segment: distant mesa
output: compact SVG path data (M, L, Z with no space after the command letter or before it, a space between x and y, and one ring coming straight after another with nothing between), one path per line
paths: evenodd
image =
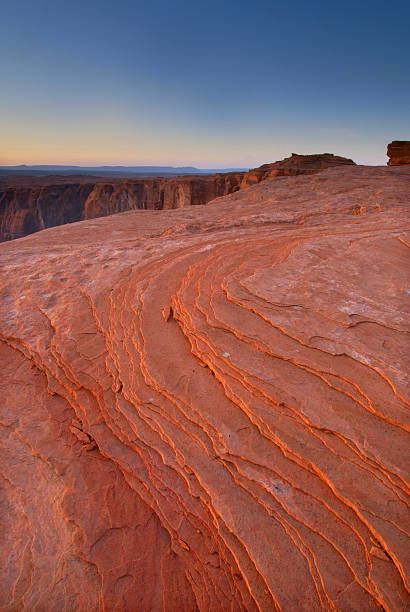
M389 158L388 165L391 166L410 165L410 141L392 141L387 147L387 155Z
M266 179L303 174L312 174L338 165L354 165L353 160L325 153L312 155L301 155L293 154L288 158L247 171L218 172L213 174L193 174L187 171L198 169L192 168L177 169L161 167L156 176L146 175L156 167L145 167L146 176L142 178L127 178L94 176L86 175L84 168L72 167L71 172L75 172L74 176L61 175L55 171L44 177L44 171L62 167L45 166L26 169L26 173L16 169L7 176L0 177L0 241L12 240L51 227L136 209L153 210L174 209L194 205L203 205L216 198L228 195L241 189L250 187ZM163 170L184 170L189 173L184 176L160 176ZM89 168L89 172L96 172L96 168ZM108 171L112 171L114 167L108 167Z

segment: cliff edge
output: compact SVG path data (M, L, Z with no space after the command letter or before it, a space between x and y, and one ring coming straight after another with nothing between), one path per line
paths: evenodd
M165 178L158 177L152 178L122 179L105 181L82 177L81 182L77 177L71 181L60 177L26 178L27 185L21 185L24 179L18 176L19 184L8 185L3 178L3 186L0 190L0 241L15 239L50 227L108 215L129 210L162 210L179 208L194 205L203 205L216 198L233 193L240 189L257 183L264 179L279 176L315 173L329 167L346 164L352 165L354 161L328 154L317 155L294 155L290 158L271 164L267 164L248 172L235 172Z

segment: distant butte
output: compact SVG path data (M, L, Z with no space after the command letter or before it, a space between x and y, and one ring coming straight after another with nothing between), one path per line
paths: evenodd
M50 227L136 209L155 210L172 209L195 205L202 205L218 197L230 194L242 188L248 187L268 178L314 173L329 167L355 164L352 160L326 153L315 155L293 155L289 158L245 172L218 173L210 175L195 175L166 178L162 177L149 177L133 179L104 179L93 177L71 177L54 176L36 177L16 175L5 178L0 177L0 241L15 239Z
M408 264L410 167L364 167L345 162L318 172L312 157L305 168L316 173L275 178L279 172L299 173L302 159L296 156L253 175L258 183L202 206L185 206L177 210L137 210L50 229L0 245L0 401L1 486L0 609L5 611L190 612L402 612L409 609L409 460L408 297L404 281ZM76 202L80 217L85 207L71 195L81 193L89 204L92 192L116 208L127 207L126 184L67 187L64 203ZM164 203L182 202L200 186L185 180L164 188ZM47 202L39 190L30 202ZM47 191L58 199L60 190L51 186Z

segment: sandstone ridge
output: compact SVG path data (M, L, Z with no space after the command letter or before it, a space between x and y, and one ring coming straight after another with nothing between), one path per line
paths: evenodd
M409 570L408 521L408 382L405 363L408 350L407 296L402 285L409 245L408 207L410 168L370 168L345 165L311 175L270 179L204 205L165 211L132 211L54 228L0 245L1 425L2 462L0 575L2 610L105 610L153 612L231 612L402 611L408 608Z
M270 177L318 172L327 167L343 164L353 164L352 160L327 154L317 155L294 155L290 158L249 171L222 173L205 176L185 176L169 178L146 178L115 180L76 178L71 181L64 177L26 177L27 185L22 185L23 177L13 177L10 185L3 179L3 188L0 181L0 241L18 238L50 227L135 209L173 209L193 205L202 205L218 197L226 195Z

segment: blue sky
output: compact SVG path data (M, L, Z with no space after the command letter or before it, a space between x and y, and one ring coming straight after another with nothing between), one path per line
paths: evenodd
M1 0L2 35L0 39L0 164L28 163L113 164L192 164L200 167L253 166L295 153L329 152L349 156L359 163L384 164L386 144L393 139L410 139L410 1L328 1L310 0L243 2L213 1L115 0Z

